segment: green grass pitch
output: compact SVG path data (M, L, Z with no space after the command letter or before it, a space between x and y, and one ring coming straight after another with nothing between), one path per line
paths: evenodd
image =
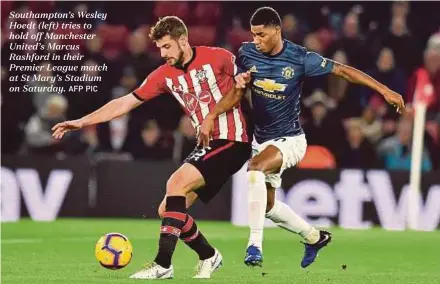
M235 227L225 222L199 222L199 226L212 244L220 250L224 258L224 266L209 280L201 280L191 279L197 260L196 254L179 242L173 259L175 278L165 282L182 284L203 282L216 283L335 283L360 284L364 283L397 284L405 284L440 283L440 232L392 232L379 229L365 230L346 230L332 228L333 242L322 251L316 262L307 269L302 269L299 264L303 253L303 247L299 237L277 228L266 229L264 253L265 260L263 268L248 268L243 263L244 252L247 243L248 229ZM159 221L124 219L60 219L55 222L45 223L24 220L17 223L2 223L2 256L2 284L52 284L137 283L144 281L128 279L129 275L141 268L144 263L154 258L158 243ZM106 270L99 265L94 256L94 246L99 237L107 232L119 232L128 236L134 247L133 261L125 268L117 271ZM342 269L342 265L346 265L346 269Z

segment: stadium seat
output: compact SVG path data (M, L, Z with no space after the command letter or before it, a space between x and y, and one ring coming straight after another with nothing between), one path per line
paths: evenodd
M315 32L315 34L322 45L323 49L325 50L334 42L336 38L336 34L330 29L326 28L322 28Z
M82 28L82 27L78 29L69 28L65 28L63 29L60 25L56 31L57 34L70 34L68 33L77 34L83 34L87 32ZM60 41L60 45L61 44L80 45L82 47L84 44L84 40L80 39L68 39L66 40Z
M14 3L11 1L2 1L0 5L1 5L1 9L0 9L2 28L2 34L6 29L5 24L7 23L9 16L10 12L14 9L13 8Z
M142 25L138 27L137 31L144 33L148 38L149 33L151 29L152 28L148 25Z
M189 37L191 45L195 46L202 45L208 46L212 46L215 44L217 31L215 26L192 26L188 28L189 30Z
M103 46L103 55L108 59L117 57L121 53L126 49L126 45L128 34L129 36L129 31L127 27L123 25L113 25L103 24L98 27L96 31L97 35L99 35L102 40Z
M297 166L298 168L319 169L332 169L336 167L336 163L334 155L325 147L321 146L314 145L310 145L307 147L307 151L303 159Z
M221 3L215 2L198 2L194 10L194 14L196 18L195 23L195 24L202 25L216 25L218 22L221 16L222 12L222 7Z
M252 37L249 31L242 29L232 29L228 31L227 32L226 37L226 41L231 47L233 51L233 52L237 52L243 42L250 42L252 41Z
M173 15L178 17L180 18L185 22L189 19L190 15L190 10L189 3L185 1L173 2L172 2L159 1L155 3L154 12L154 16L157 18L164 17L169 15Z
M151 28L151 26L147 25L142 25L136 30L145 34L145 35L147 39L147 49L149 53L154 54L158 53L159 51L156 45L150 40L149 36Z
M55 5L56 4L55 1L28 1L27 4L29 8L29 10L35 13L49 13L54 11Z
M439 126L436 121L427 121L425 127L426 131L431 135L434 141L434 142L438 143L439 139Z

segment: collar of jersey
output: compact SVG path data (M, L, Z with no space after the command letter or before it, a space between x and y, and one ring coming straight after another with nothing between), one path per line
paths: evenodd
M283 39L282 38L283 42L283 47L281 51L276 54L272 55L268 54L265 54L269 57L277 57L282 54L285 50L287 46L287 42Z
M183 70L185 72L186 72L188 67L194 60L196 56L196 47L192 47L193 53L191 58L187 63L182 66L175 66L175 68Z

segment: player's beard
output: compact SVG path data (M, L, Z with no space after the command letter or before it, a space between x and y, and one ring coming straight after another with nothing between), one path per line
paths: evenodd
M183 56L184 53L183 50L179 44L178 43L178 47L179 51L175 61L174 64L171 65L176 66L181 66L183 62L184 59Z

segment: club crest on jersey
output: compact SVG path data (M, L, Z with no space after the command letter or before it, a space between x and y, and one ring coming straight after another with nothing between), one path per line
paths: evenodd
M199 83L203 83L206 82L207 78L206 76L207 72L206 70L199 70L195 75L195 76L199 82Z
M294 75L294 69L289 66L282 68L282 76L287 79L291 79Z

